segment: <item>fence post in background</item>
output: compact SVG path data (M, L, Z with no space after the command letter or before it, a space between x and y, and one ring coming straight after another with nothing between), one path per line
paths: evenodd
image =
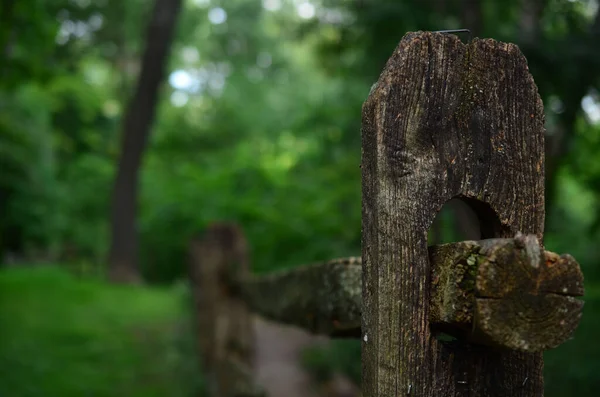
M483 239L513 237L519 232L537 237L536 246L541 250L544 220L544 119L542 103L524 57L515 45L484 39L464 44L454 35L426 32L407 33L389 60L363 106L362 121L362 242L363 278L362 325L363 395L367 397L402 396L435 397L457 396L543 397L542 354L482 346L459 340L444 343L430 323L432 274L427 247L427 232L436 215L448 200L457 197L465 201L478 215ZM536 304L540 291L520 288L518 274L509 274L505 291L517 305L521 302ZM499 314L493 296L480 296L476 298L475 321L483 314ZM539 267L540 263L532 262L531 269ZM519 317L518 310L507 315ZM501 286L503 280L493 280Z
M242 232L236 225L221 223L209 226L203 236L192 239L189 254L189 267L196 323L197 341L203 366L203 374L206 379L211 396L228 397L256 397L264 395L261 389L254 383L253 364L254 345L255 341L251 314L242 300L228 290L227 278L229 274L235 274L243 278L249 274L249 264L247 243Z

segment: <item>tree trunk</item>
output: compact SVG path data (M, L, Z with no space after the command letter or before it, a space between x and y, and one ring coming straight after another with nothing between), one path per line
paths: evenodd
M114 282L127 283L135 283L141 280L138 260L138 239L136 225L136 218L138 187L138 172L155 113L159 87L165 75L165 67L172 41L178 15L181 8L181 0L156 0L146 34L146 47L143 55L141 70L135 93L129 104L123 120L122 146L115 183L113 189L111 219L111 243L109 255L109 279Z

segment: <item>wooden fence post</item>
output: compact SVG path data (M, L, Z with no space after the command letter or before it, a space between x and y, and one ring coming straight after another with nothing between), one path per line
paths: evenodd
M189 267L194 305L194 313L197 324L196 328L199 353L202 359L203 371L211 396L228 397L254 397L265 396L262 390L255 382L253 370L254 338L252 319L246 304L236 295L228 292L227 275L233 272L242 278L249 273L247 243L240 229L234 224L217 223L208 227L203 236L193 239L190 245Z
M542 354L481 346L464 341L444 342L436 338L436 330L431 323L432 276L427 245L427 231L444 203L455 197L461 198L476 212L481 224L482 238L509 238L520 232L535 236L542 245L544 217L544 116L542 103L524 57L515 45L485 39L463 44L456 36L429 32L407 33L389 60L363 106L362 120L362 242L363 278L362 327L363 393L365 397L402 396L435 397L458 396L543 397ZM494 279L495 270L488 274L498 291L504 287L515 305L507 315L517 321L519 304L535 306L543 293L554 292L560 299L560 290L542 291L533 284L524 291L518 281L543 265L534 261L520 273L505 272L505 280ZM505 306L496 306L494 294L476 299L475 317L498 314ZM519 319L534 324L539 317Z

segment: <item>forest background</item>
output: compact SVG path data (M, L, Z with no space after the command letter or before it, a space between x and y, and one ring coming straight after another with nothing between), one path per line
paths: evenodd
M580 261L586 280L584 319L573 340L546 354L546 396L590 396L599 389L600 344L600 252L597 247L600 235L600 16L597 0L127 0L4 0L0 8L0 395L13 397L120 396L186 396L202 389L191 338L186 281L186 250L191 237L213 221L228 220L241 224L250 243L253 271L263 272L360 253L360 106L398 42L407 31L469 28L474 36L516 43L526 56L546 111L546 248L559 253L568 252ZM478 234L467 210L454 202L443 211L431 232L435 242L455 241ZM336 367L358 382L360 371L359 343L341 342L325 354L312 356L312 365Z

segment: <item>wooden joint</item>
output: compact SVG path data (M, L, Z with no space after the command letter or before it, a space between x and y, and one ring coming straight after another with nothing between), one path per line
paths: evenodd
M431 326L456 337L464 337L472 342L526 352L537 352L557 347L571 337L581 318L583 302L577 298L583 296L583 276L577 262L569 255L560 255L542 250L536 237L518 234L514 239L493 239L476 242L463 242L438 246L429 248L432 267L430 319Z

